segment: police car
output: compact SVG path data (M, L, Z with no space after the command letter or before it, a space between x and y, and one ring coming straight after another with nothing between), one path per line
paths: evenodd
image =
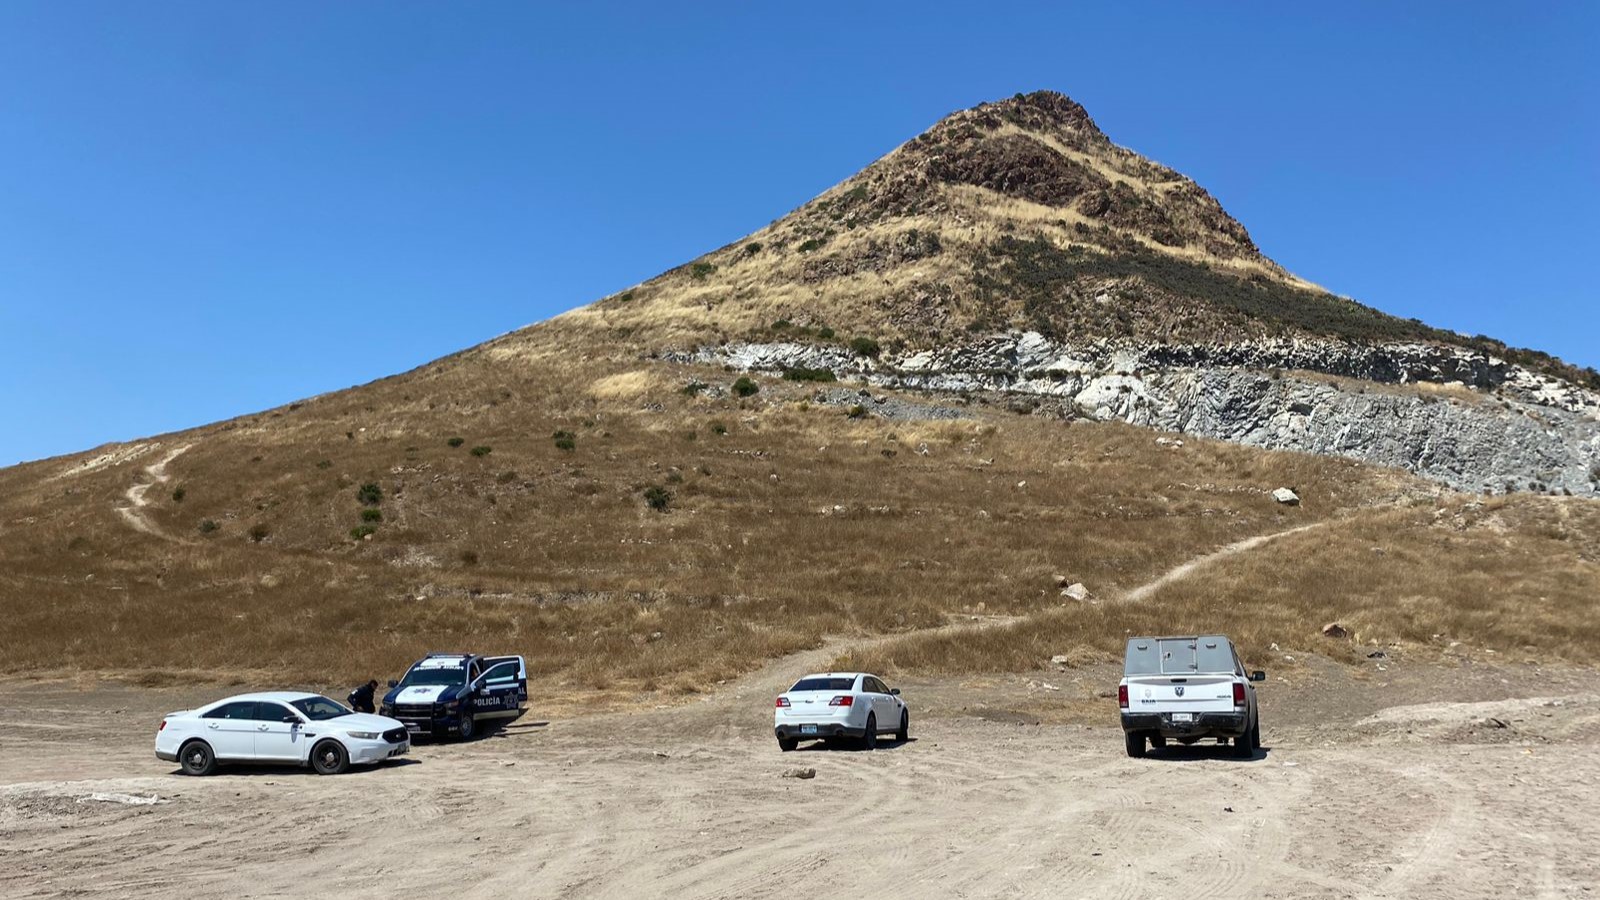
M390 689L383 698L379 713L402 722L410 734L437 737L452 735L469 741L477 734L486 720L512 719L520 715L527 700L526 667L522 656L485 657L473 654L433 653L413 664L401 680L388 682Z

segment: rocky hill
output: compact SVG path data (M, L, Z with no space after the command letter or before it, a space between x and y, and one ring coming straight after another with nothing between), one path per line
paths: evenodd
M1484 338L1469 338L1387 315L1297 279L1261 254L1245 229L1194 181L1110 142L1079 104L1044 91L954 114L834 189L756 234L640 286L491 345L492 354L535 352L552 345L553 331L576 334L573 340L763 371L822 370L882 387L1015 393L1050 401L1050 413L1118 420L1271 448L1334 454L1411 470L1464 490L1595 495L1600 484L1600 374Z
M960 112L762 231L631 289L396 377L204 427L0 471L0 671L137 670L146 678L321 682L390 673L424 651L454 647L526 652L544 697L693 695L711 680L838 635L896 639L873 665L928 670L1029 669L1051 658L1108 659L1129 629L1225 629L1257 656L1300 647L1362 665L1373 645L1426 658L1462 646L1586 659L1600 633L1592 602L1600 587L1600 417L1594 376L1553 359L1393 318L1297 279L1261 254L1243 227L1191 180L1111 143L1078 104L1044 92ZM1271 539L1291 559L1234 552ZM1171 577L1214 559L1229 560L1201 579ZM981 641L949 627L994 622ZM1277 488L1295 488L1299 506L1273 500Z

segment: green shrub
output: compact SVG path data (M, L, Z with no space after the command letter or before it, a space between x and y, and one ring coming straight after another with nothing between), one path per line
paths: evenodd
M704 280L716 271L716 266L710 262L704 261L698 261L690 265L689 273L692 279L699 281Z
M374 483L364 483L358 489L357 494L357 498L359 502L366 506L376 506L381 502L382 496L382 492L380 486Z
M172 496L173 501L180 503L185 499L186 491L182 486L173 491Z
M460 448L465 442L463 437L455 436L457 437L452 437L447 440L447 445L452 448Z
M732 388L733 392L738 396L742 398L752 396L759 392L760 388L758 384L747 376L742 376L733 383Z
M747 257L760 253L764 246L759 242L751 242L743 247L743 254Z
M475 446L468 452L475 457L483 457L489 455L492 451L491 447L484 445L478 445L480 446Z
M666 512L673 499L673 494L662 486L654 485L644 489L643 495L649 507L659 512Z
M350 529L350 536L352 540L360 541L376 532L376 526L369 524L364 524Z
M710 424L710 429L716 434L720 436L728 434L728 428L725 423L719 421L715 421Z
M838 380L831 370L819 368L793 367L793 368L785 369L782 376L785 380L801 382L834 382Z
M792 323L786 319L778 319L771 324L770 329L778 331L785 330L791 327Z
M824 245L825 241L819 238L810 238L798 245L797 250L801 253L808 253L819 249Z
M203 535L211 534L220 529L220 527L217 523L209 519L202 519L198 526L198 531Z
M323 470L331 468L332 464L330 460L323 459L316 463L316 467Z
M698 381L690 381L681 391L685 396L694 397L707 389L708 385Z
M861 419L867 417L867 410L861 405L857 404L852 406L848 411L847 416L852 419Z
M462 564L468 566L476 566L479 562L479 554L473 550L467 549L461 551L458 557Z
M851 340L849 345L851 350L859 356L876 358L880 354L881 350L880 346L876 340L866 337L856 337Z
M618 296L618 302L627 303L633 300L635 295L633 291L627 291Z
M361 511L361 518L363 522L374 523L381 522L383 518L381 510L374 508L366 508Z
M555 446L560 449L567 451L571 451L575 449L576 445L576 435L570 431L558 430L552 436Z
M248 534L251 541L255 543L259 543L266 539L270 534L270 530L268 526L259 523L254 525L249 529Z
M834 330L831 327L823 326L816 331L817 337L824 340L830 340L834 338L836 334Z

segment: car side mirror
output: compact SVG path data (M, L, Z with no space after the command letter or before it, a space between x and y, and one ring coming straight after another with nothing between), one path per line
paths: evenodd
M1249 680L1253 682L1261 682L1266 680L1266 675L1265 671L1259 670L1251 672Z
M392 679L387 682L388 688L394 688L398 686L398 681Z
M891 689L890 692L891 695L898 696L900 695L900 689Z

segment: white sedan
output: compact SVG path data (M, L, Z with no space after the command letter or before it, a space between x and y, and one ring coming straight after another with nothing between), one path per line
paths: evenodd
M319 774L339 774L353 765L378 763L410 752L410 739L402 722L374 714L356 713L327 697L303 692L264 692L234 696L194 710L175 712L165 716L156 734L155 751L159 759L178 762L186 775L209 775L219 763L308 764Z
M804 676L775 700L775 732L781 751L795 750L802 739L856 739L867 749L875 748L879 734L893 732L898 742L909 740L909 712L897 689L890 689L879 677L866 673L823 673Z

